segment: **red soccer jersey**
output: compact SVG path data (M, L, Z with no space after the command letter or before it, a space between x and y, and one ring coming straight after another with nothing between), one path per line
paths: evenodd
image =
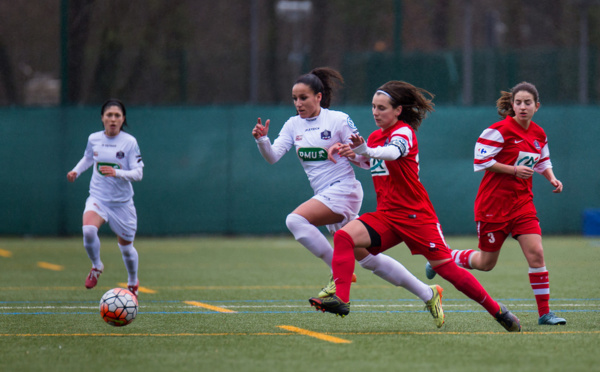
M532 121L526 130L508 115L504 120L497 122L482 132L476 143L474 165L475 171L485 170L475 202L475 220L494 223L505 222L525 213L537 213L533 202L532 177L526 180L516 177L512 174L495 173L486 169L497 162L502 164L515 165L527 165L539 173L553 166L550 160L546 134L542 128Z
M417 223L429 223L438 221L435 211L426 191L419 178L419 162L418 143L413 127L399 120L397 123L383 131L380 129L373 132L368 138L367 145L371 148L397 144L402 148L403 156L393 161L387 161L376 159L371 159L371 173L377 198L377 211L393 211L396 217L402 219L413 220Z

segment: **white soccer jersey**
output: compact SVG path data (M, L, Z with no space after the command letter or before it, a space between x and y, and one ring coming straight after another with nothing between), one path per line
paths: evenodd
M134 196L133 188L130 181L117 177L107 177L102 175L99 171L99 166L110 166L116 169L128 170L132 170L139 167L144 167L139 147L135 138L131 135L121 131L116 137L107 137L102 130L91 134L88 139L88 142L84 154L84 158L88 162L93 161L93 172L90 183L90 195L104 202L124 202L129 200Z
M273 144L269 146L268 138L257 141L260 151L267 160L273 163L277 161L295 145L298 157L308 177L311 187L317 195L321 190L335 182L355 178L354 171L347 157L336 156L337 163L328 160L327 149L336 143L348 143L350 135L359 132L350 117L342 112L321 108L320 114L316 118L303 119L298 115L287 120Z

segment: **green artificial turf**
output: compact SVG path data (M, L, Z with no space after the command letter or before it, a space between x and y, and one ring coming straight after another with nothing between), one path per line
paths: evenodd
M115 328L104 323L99 314L98 303L104 292L126 281L126 272L114 236L101 236L104 271L96 288L86 291L83 280L91 267L80 238L0 238L0 362L4 371L161 371L483 371L597 371L600 357L596 350L600 342L600 240L577 237L544 237L546 263L550 273L552 310L569 322L564 326L538 326L536 305L528 279L526 262L517 244L511 238L505 245L496 268L490 272L471 271L495 299L501 301L520 318L523 330L520 334L506 332L484 309L438 277L429 282L424 276L424 257L411 255L403 244L387 252L401 262L422 281L443 285L446 324L438 330L421 301L404 289L395 287L357 265L355 270L359 281L352 286L351 313L345 318L315 311L307 302L328 282L329 269L290 237L256 237L138 238L135 243L140 259L140 305L137 319L127 327ZM476 248L476 237L446 237L454 249Z

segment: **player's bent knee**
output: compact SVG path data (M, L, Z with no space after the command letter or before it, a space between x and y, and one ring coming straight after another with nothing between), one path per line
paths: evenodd
M305 218L299 215L294 213L290 213L286 218L286 225L290 232L291 231L295 236L297 231L302 229L303 226L310 225L310 223Z
M93 242L97 238L98 234L98 229L96 226L90 225L84 225L82 228L84 242L89 243Z

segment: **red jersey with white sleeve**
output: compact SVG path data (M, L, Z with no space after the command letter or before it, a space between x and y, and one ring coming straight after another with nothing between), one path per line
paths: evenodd
M401 156L395 160L383 160L370 158L370 168L377 199L377 211L393 211L396 218L410 220L420 224L438 222L436 213L426 191L419 178L419 155L418 144L415 132L411 126L399 120L396 124L384 130L377 130L370 135L367 141L367 147L374 148L381 146L398 146Z
M543 173L547 168L552 168L546 135L543 129L532 121L526 130L511 117L507 116L504 120L497 122L482 132L476 143L474 161L474 168L475 172L485 170L475 202L475 221L498 223L509 221L518 216L537 212L533 203L532 178L526 179L517 178L514 174L495 173L486 169L497 163L519 166L528 166L538 173Z

